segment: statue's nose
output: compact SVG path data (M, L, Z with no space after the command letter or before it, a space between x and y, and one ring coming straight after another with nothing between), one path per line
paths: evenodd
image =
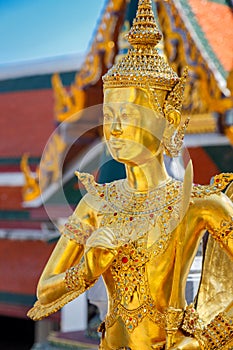
M122 129L121 124L119 120L114 120L114 122L112 124L111 129L111 133L113 136L117 136L122 134Z

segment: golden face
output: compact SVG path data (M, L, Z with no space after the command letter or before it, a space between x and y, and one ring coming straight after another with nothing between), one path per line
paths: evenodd
M165 127L166 121L164 117L159 115L152 110L148 95L144 90L137 88L130 87L126 88L118 88L106 89L104 95L104 104L103 108L104 120L104 134L110 153L115 160L131 165L139 165L148 162L157 154L160 149L161 141Z

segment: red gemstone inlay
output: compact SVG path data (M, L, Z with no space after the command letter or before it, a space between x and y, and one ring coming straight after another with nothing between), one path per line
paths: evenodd
M117 216L117 212L116 213L115 211L114 216Z
M168 206L168 210L172 210L172 207L170 206Z
M123 257L122 260L123 263L127 263L128 262L128 258L127 257Z
M133 217L130 217L129 220L132 221L133 219Z
M104 197L104 196L103 192L101 195L100 193L100 197Z

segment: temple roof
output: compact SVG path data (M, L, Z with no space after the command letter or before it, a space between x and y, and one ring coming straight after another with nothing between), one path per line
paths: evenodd
M233 67L233 19L232 6L230 6L229 1L223 0L215 1L190 0L186 1L182 1L185 11L189 11L189 17L196 29L196 32L200 41L209 53L210 57L215 61L221 71L229 72Z

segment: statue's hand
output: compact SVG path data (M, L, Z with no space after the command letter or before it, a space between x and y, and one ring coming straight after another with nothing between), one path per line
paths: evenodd
M87 252L90 248L98 247L99 248L113 249L117 249L120 245L114 233L111 229L107 227L100 228L93 233L92 234L87 240L86 243L85 251Z
M110 265L117 254L119 245L115 235L113 231L109 228L101 228L92 233L86 242L84 255L85 255L86 266L87 270L87 279L92 280L98 278Z
M193 338L189 337L182 337L173 347L168 350L199 350L201 349L199 344L197 340Z

